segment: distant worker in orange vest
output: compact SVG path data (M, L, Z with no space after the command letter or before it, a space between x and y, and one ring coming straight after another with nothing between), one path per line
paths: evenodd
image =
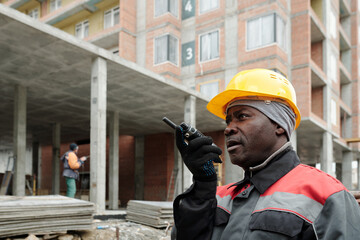
M65 153L61 158L64 164L64 168L63 175L65 177L66 181L67 189L66 196L74 198L75 197L76 189L76 182L79 178L79 174L77 169L79 169L84 163L84 162L88 158L84 156L80 158L78 158L77 153L79 148L77 144L71 142L70 146L70 150Z

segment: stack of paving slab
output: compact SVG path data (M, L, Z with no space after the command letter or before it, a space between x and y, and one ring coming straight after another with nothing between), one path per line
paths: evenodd
M27 234L41 234L65 232L69 230L86 230L91 229L95 207L93 203L77 199L56 195L50 195L48 196L28 196L24 197L10 196L0 196L0 238L4 237Z
M147 201L130 200L127 205L127 211L126 220L150 226L157 228L161 228L166 227L170 224L171 226L174 222L173 217L173 206L172 202Z

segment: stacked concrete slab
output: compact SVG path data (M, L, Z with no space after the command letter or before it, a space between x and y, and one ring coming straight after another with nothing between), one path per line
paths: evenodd
M126 220L130 221L151 226L156 228L160 228L167 227L169 224L172 225L174 221L173 218L173 209L172 202L168 202L146 201L130 200L127 205L127 213Z
M87 230L92 228L92 220L95 208L93 203L85 201L52 194L51 196L28 196L24 197L10 196L0 196L0 238L3 237L27 234L39 234L65 232L69 230Z

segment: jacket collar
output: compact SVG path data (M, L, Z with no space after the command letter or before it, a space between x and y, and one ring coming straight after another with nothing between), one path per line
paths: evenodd
M242 188L243 185L249 182L251 182L260 193L261 194L265 192L269 187L294 168L300 164L300 160L290 144L285 145L267 159L265 165L258 168L258 166L252 171L249 170L245 171L245 175L244 179L230 186L229 188L236 186L237 189Z

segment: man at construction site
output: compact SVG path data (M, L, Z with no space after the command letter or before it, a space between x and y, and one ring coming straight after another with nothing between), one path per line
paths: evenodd
M79 148L77 144L73 143L71 143L69 147L70 149L60 158L63 162L64 166L63 176L65 177L66 181L67 189L66 196L74 198L76 193L76 182L79 178L79 174L77 169L78 169L83 165L87 158L85 156L80 158L78 158L77 154Z
M177 235L176 240L202 239L244 240L287 239L327 239L360 239L360 209L355 199L338 180L315 168L301 164L299 159L290 142L291 133L299 126L301 118L296 102L296 95L292 84L282 75L266 69L255 69L241 72L234 76L225 90L213 98L207 106L208 110L226 121L227 125L224 131L228 153L232 163L244 169L244 177L241 181L224 186L217 187L217 177L212 162L220 162L221 149L214 145L210 137L199 137L186 142L184 138L183 128L176 126L176 143L184 162L193 175L193 185L186 191L178 196L174 202L174 216Z

